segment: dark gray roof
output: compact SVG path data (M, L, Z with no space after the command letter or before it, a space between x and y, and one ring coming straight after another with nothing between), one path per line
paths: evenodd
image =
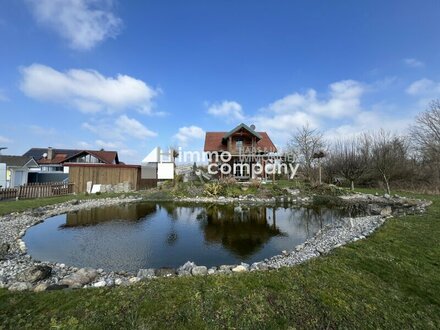
M30 161L33 166L38 166L38 165L32 157L24 156L1 155L0 155L0 163L4 163L9 167L22 167L29 163Z
M25 156L31 157L38 161L42 158L43 158L43 154L47 153L48 152L48 148L32 148L27 151L27 152L22 155ZM68 156L65 158L69 158L81 152L83 150L71 149L57 149L53 149L54 154L65 154Z
M248 131L259 139L262 139L261 135L253 129L245 124L243 123L241 123L233 129L231 131L227 132L223 138L224 139L226 139L231 135L242 128Z

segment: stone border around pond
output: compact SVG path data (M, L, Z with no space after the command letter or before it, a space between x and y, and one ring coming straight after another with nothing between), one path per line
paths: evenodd
M19 291L30 290L37 291L127 285L146 279L161 277L188 276L199 276L215 274L226 274L262 270L276 269L287 266L292 266L327 253L336 248L351 242L363 239L370 235L385 222L387 218L392 216L391 206L400 206L414 213L422 213L430 203L425 201L407 199L399 197L380 197L364 194L341 198L348 205L359 203L378 206L378 215L342 219L335 224L328 225L304 243L295 247L292 251L282 251L282 254L250 265L245 263L238 265L224 265L208 268L189 261L178 268L140 269L137 274L126 272L106 272L102 269L82 268L73 267L60 263L41 262L33 260L27 253L25 243L21 240L27 229L51 217L68 212L83 209L144 201L157 202L162 201L145 200L134 196L80 201L76 200L60 204L38 208L20 213L13 213L0 218L0 288L7 288L12 291ZM259 199L246 197L232 198L188 198L174 199L175 202L217 203L222 204L237 203L262 205L263 204L272 205L278 202L285 202L302 205L310 203L309 197L288 196L278 199Z

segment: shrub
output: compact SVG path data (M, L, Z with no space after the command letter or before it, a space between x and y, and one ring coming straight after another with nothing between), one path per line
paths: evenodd
M261 184L261 181L256 179L252 179L250 182L250 186L255 188L259 188Z
M219 182L223 185L228 186L235 185L237 184L237 180L233 177L224 177L226 178L222 178Z
M205 184L204 189L205 194L209 196L216 197L222 194L222 193L224 189L222 185L218 182L212 182L214 183L209 183Z

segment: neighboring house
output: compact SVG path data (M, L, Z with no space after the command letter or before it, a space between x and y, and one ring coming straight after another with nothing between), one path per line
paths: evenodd
M40 166L42 172L63 172L68 170L64 168L64 164L69 163L79 163L102 164L120 164L117 151L110 151L98 150L100 151L90 150L64 149L57 149L49 147L50 148L33 148L26 152L23 156L29 156L34 158Z
M204 151L208 153L208 159L211 164L217 163L219 169L224 164L228 164L232 170L230 175L240 180L245 180L261 176L265 176L264 170L260 173L254 172L255 166L253 165L259 164L264 169L267 160L267 156L277 152L277 149L266 132L257 132L254 125L248 126L242 123L228 132L206 132ZM221 159L221 153L229 152L231 156L230 160L226 162ZM249 166L234 166L234 164L246 164ZM230 168L226 165L225 169Z
M39 166L35 160L31 157L25 156L18 156L0 155L0 186L4 188L11 188L20 186L28 183L28 173L32 171L39 171Z

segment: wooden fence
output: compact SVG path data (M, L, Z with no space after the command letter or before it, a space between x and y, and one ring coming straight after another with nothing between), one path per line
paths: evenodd
M31 183L15 188L10 188L0 189L0 200L5 199L14 199L18 197L20 199L41 198L46 197L59 196L71 194L73 193L73 183L62 183Z
M0 188L0 200L15 199L17 196L18 189L16 188Z

